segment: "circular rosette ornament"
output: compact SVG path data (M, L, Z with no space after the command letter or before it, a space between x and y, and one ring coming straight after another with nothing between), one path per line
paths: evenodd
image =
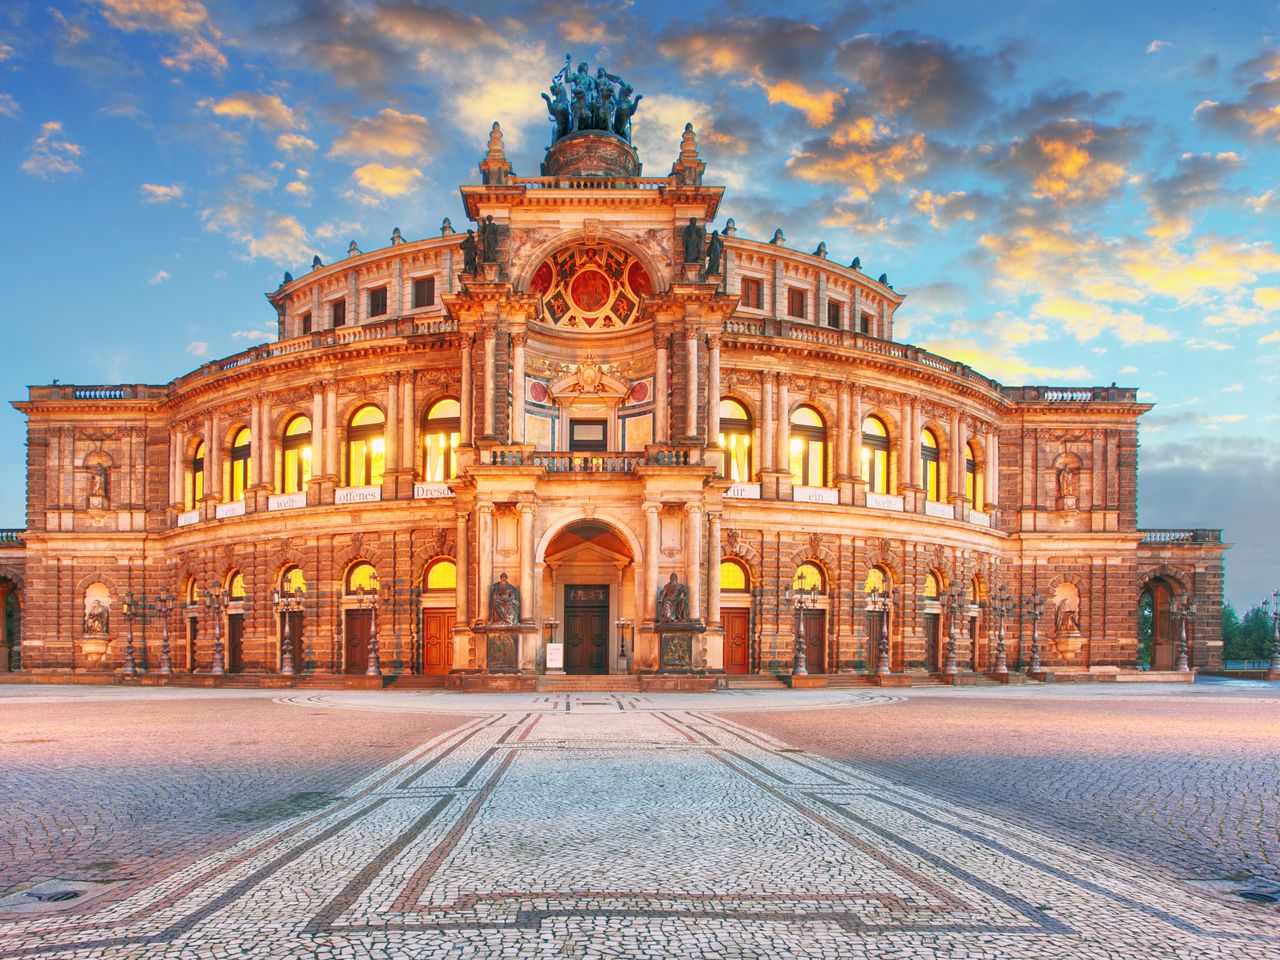
M535 270L529 290L541 299L543 307L542 321L559 329L581 332L613 331L635 324L639 315L640 298L653 290L652 279L637 258L612 244L577 244L562 248L551 255Z

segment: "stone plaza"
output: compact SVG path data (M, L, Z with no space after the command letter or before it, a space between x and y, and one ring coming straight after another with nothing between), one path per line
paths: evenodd
M7 825L0 833L0 957L1207 957L1262 958L1280 954L1280 875L1279 688L1262 682L903 689L732 690L709 694L580 693L463 695L442 691L210 690L10 685L0 689L0 789Z

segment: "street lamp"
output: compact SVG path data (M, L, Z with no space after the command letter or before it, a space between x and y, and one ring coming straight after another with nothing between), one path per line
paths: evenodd
M865 594L865 605L868 612L879 614L877 635L875 639L877 656L876 674L881 676L890 675L889 633L890 629L889 618L893 608L895 590L891 590L886 584Z
M963 586L954 586L945 591L945 607L948 617L948 637L943 671L943 675L955 675L959 673L956 658L956 620L967 610L968 604L967 589Z
M793 621L796 625L794 632L793 676L808 676L804 619L804 612L810 608L816 589L803 586L794 589L789 583L782 592L782 606L793 607Z
M1280 672L1280 590L1274 590L1272 596L1273 601L1271 615L1273 626L1273 638L1270 650L1270 657L1268 671L1273 674ZM1264 615L1267 609L1267 601L1264 597L1263 605Z
M154 603L154 609L161 622L162 632L161 658L160 662L159 673L166 676L173 674L171 655L169 620L173 610L175 597L170 590L163 588Z
M126 590L123 601L123 614L126 624L126 647L123 671L124 676L135 676L138 672L135 660L134 645L133 623L138 614L138 603L131 590Z
M210 673L214 675L224 675L223 618L227 599L225 590L221 586L210 585L204 593L203 600L208 615L213 619L214 629L213 661L211 665Z
M272 589L271 600L278 614L283 614L283 624L280 674L290 676L295 674L293 639L291 633L292 614L303 611L306 595L302 586L296 586L292 592Z
M1175 668L1177 672L1189 672L1187 625L1188 618L1197 614L1197 606L1193 598L1188 598L1181 600L1176 600L1172 605L1174 615L1179 621L1179 630L1177 660Z
M997 585L990 601L991 608L996 618L997 634L996 660L993 673L1002 676L1008 674L1005 638L1005 620L1012 615L1016 600L1006 586L1002 583Z
M626 648L626 635L630 630L633 638L633 622L628 619L619 619L614 623L618 630L619 642L619 659L626 659L627 655Z
M1038 629L1038 624L1043 615L1047 600L1046 596L1037 589L1023 599L1024 610L1032 622L1032 633L1030 657L1030 661L1027 668L1029 673L1037 673L1042 671Z
M371 611L371 624L370 628L368 664L365 672L367 676L381 676L378 629L379 593L378 587L374 584L367 592L363 584L357 588L356 595L357 604L361 607L368 607Z

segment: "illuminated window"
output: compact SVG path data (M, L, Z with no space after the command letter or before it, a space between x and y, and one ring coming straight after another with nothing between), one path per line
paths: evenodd
M863 420L862 429L861 472L868 485L868 491L875 493L889 493L889 444L888 433L883 421L872 415Z
M926 599L937 600L939 596L940 588L940 582L938 576L931 572L926 574L924 584L924 595Z
M803 486L823 486L826 482L826 430L821 416L811 407L801 406L791 414L791 434L789 448L789 467L793 483Z
M431 406L427 415L423 440L424 452L424 469L423 478L425 482L440 482L456 477L455 457L460 435L460 403L453 399L442 399Z
M804 589L820 593L825 593L825 579L822 569L815 564L806 562L798 566L794 574L792 586L794 590Z
M932 431L926 428L921 431L920 439L923 482L927 499L935 502L940 499L939 474L939 454L937 440Z
M368 405L357 410L350 420L347 439L348 457L348 486L375 485L381 483L385 467L385 441L384 436L385 416L377 406Z
M186 487L186 509L191 510L196 508L205 495L205 445L202 440L196 446L191 465L189 480Z
M299 493L307 490L312 474L312 433L310 419L304 415L297 415L290 419L285 429L282 447L283 457L283 493Z
M201 594L195 578L193 577L188 579L186 586L185 595L186 602L188 606L195 606L199 604L201 600Z
M247 428L240 428L234 435L231 450L231 501L243 501L247 489L253 484L251 453L251 431Z
M752 478L750 451L751 443L752 425L748 414L743 405L733 399L723 398L720 402L720 428L719 441L726 454L726 466L729 478L734 482L750 482Z
M978 454L973 444L969 442L966 446L965 477L965 497L971 501L973 509L982 511L984 502L983 480L978 470Z
M425 589L429 591L436 590L455 590L457 583L457 569L454 561L447 559L438 559L428 566L424 579Z
M722 591L743 592L749 590L749 581L746 569L737 560L727 559L720 562L720 587Z
M245 600L247 594L245 580L243 573L239 571L234 571L227 577L227 593L229 601L233 602Z
M300 590L305 593L307 589L307 584L301 569L296 566L291 566L282 573L280 587L282 593L291 595Z
M886 590L888 583L888 578L884 569L877 566L871 568L868 572L864 585L864 593L881 592Z
M365 561L360 561L353 565L348 572L345 585L346 594L358 594L361 590L365 592L376 591L379 587L378 574L373 565Z

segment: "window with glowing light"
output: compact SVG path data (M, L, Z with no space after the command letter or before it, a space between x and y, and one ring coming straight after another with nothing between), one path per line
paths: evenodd
M457 569L454 561L446 559L439 559L429 564L424 577L424 588L429 591L451 591L456 589L457 581Z
M815 409L807 406L800 406L791 414L791 433L789 447L789 467L793 483L803 486L823 487L826 482L826 431L824 421Z
M202 440L195 448L186 489L186 510L192 510L196 508L205 495L205 444Z
M243 601L247 595L245 579L243 573L239 571L234 571L228 576L227 583L227 593L229 601L234 602Z
M347 439L348 457L348 486L375 485L381 483L385 467L385 415L377 406L367 405L357 410L350 420Z
M749 415L743 405L737 401L729 398L721 398L720 403L720 445L725 452L726 466L729 479L735 482L750 482L752 478L751 461L751 444L752 426Z
M299 590L305 593L307 588L305 577L299 567L291 566L284 571L281 577L280 588L282 593L292 595Z
M982 477L978 470L979 457L974 446L971 442L966 445L965 478L965 497L971 501L973 509L982 511L984 502L984 494Z
M378 574L374 566L366 561L360 561L353 565L348 572L345 585L346 593L350 595L358 594L362 588L365 593L377 590L379 586Z
M929 572L925 576L923 593L926 599L935 600L939 599L940 587L940 582L939 578L935 573Z
M888 578L884 569L877 566L871 568L868 572L864 585L864 593L883 592L886 590L888 583Z
M868 485L868 492L885 494L889 492L889 445L888 432L884 422L877 417L871 416L864 419L862 426L861 472Z
M940 466L938 444L937 440L933 432L926 428L921 431L920 440L923 484L927 499L935 502L940 500Z
M807 562L799 565L796 569L793 579L792 586L793 590L799 590L803 589L818 593L825 593L825 575L821 568L813 563Z
M720 587L723 592L746 592L749 588L749 579L745 567L737 561L732 559L721 560L720 569Z
M249 428L240 428L234 436L231 449L231 501L244 501L246 490L252 485L251 434Z
M456 477L455 457L460 435L460 403L454 399L443 399L430 406L425 424L423 441L424 455L424 469L423 478L425 482L441 482Z
M308 488L312 473L312 432L310 419L304 415L297 415L290 419L286 426L282 445L283 463L283 480L282 489L285 494L305 492Z

